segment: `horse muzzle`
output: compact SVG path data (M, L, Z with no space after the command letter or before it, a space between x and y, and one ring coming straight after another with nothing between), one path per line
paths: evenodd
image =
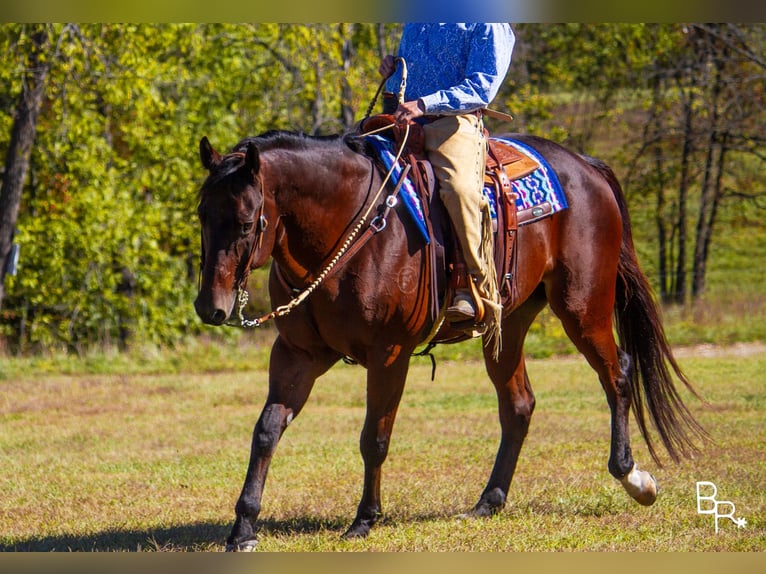
M234 291L228 296L221 295L217 296L211 292L200 291L194 303L195 310L200 319L205 323L210 325L219 326L224 325L231 315L233 310L236 297Z

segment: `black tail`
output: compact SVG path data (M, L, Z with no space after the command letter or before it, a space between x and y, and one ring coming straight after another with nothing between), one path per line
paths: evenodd
M681 456L688 457L699 451L696 441L709 441L709 436L695 419L683 401L673 381L673 374L699 399L699 396L676 361L666 337L657 305L646 277L640 268L636 257L629 216L623 190L613 171L603 162L594 158L585 157L589 164L596 168L609 183L618 204L623 219L623 234L618 266L614 317L621 348L632 357L635 367L630 373L633 411L641 433L655 462L660 463L647 427L644 405L670 457L677 463Z

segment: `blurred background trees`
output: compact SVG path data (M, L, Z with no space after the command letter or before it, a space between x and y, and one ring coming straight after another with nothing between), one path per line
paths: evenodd
M17 274L4 277L5 290L0 289L0 338L11 353L53 348L80 351L94 345L171 344L204 331L190 305L195 297L199 244L195 197L203 175L197 158L198 140L206 134L218 148L228 148L241 138L275 128L322 134L344 132L363 116L379 84L377 69L381 55L396 50L400 25L343 23L300 25L262 24L0 24L0 48L6 56L0 74L0 158L4 158L0 204L0 264L7 259L12 241L21 249ZM682 303L706 293L710 257L723 226L732 220L762 228L756 215L764 206L764 25L706 24L519 24L512 72L494 107L514 114L514 124L487 123L492 132L521 131L551 137L578 151L600 157L613 165L629 192L643 259L664 302ZM260 295L253 304L265 310L269 303ZM256 290L265 277L261 273L250 280ZM18 141L34 136L27 152Z

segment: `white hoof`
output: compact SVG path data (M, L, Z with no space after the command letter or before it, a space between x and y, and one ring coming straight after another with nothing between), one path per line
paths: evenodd
M649 473L638 469L635 463L630 472L621 479L621 483L630 496L639 503L645 506L650 506L655 502L658 491L658 487L656 479Z

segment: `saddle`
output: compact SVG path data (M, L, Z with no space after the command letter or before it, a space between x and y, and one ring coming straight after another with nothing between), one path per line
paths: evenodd
M487 137L488 149L484 180L485 186L494 191L497 210L497 228L495 232L494 257L500 291L504 306L516 300L515 275L516 254L517 252L516 239L519 222L519 214L516 207L517 195L513 190L510 182L528 175L539 167L537 161L519 152L509 145Z
M496 207L494 257L500 292L503 304L506 308L516 300L515 273L517 247L515 242L518 226L545 217L550 211L543 208L518 212L516 206L517 196L512 187L511 183L530 174L540 167L537 161L518 151L508 144L491 138L485 129L485 134L488 145L484 179L485 187L494 195L493 200ZM432 272L444 267L449 270L449 287L452 292L469 284L462 255L454 233L450 233L449 255L445 257L438 245L441 238L433 223L443 219L450 220L443 211L440 200L435 200L436 180L424 150L425 140L423 126L416 122L410 122L406 142L400 158L401 163L410 165L410 176L428 213L425 218L429 236L435 239L431 248ZM365 119L359 126L363 133L378 132L394 141L399 149L405 134L405 129L396 124L392 115L380 114ZM431 277L435 284L443 284L435 277Z

